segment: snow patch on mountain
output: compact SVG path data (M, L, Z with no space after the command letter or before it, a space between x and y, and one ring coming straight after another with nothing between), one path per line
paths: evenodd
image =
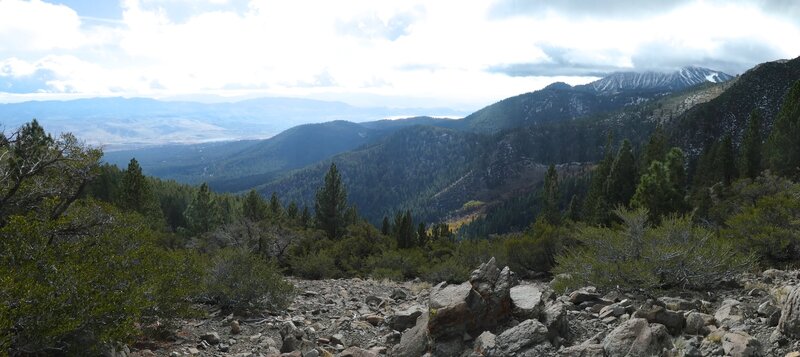
M651 71L647 72L618 72L591 83L584 86L598 92L611 94L629 90L679 90L707 82L720 83L733 79L733 76L717 71L701 67L690 66L681 68L676 71L667 73Z

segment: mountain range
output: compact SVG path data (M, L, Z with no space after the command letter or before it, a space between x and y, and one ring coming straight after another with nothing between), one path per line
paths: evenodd
M643 144L657 125L663 126L671 142L684 148L693 157L724 134L733 133L736 141L751 110L758 109L765 115L765 131L770 124L789 86L800 78L800 59L762 64L737 77L704 68L687 67L672 73L617 73L579 87L557 82L540 90L505 99L458 120L423 117L355 123L341 120L296 126L269 139L179 146L107 153L105 160L123 167L131 157L136 157L147 174L194 183L205 181L216 190L237 192L255 188L266 196L276 191L283 200L309 206L329 164L335 162L340 169L352 204L356 205L363 216L375 222L400 210L412 209L422 221L457 220L479 216L497 207L515 204L528 223L533 213L527 200L538 188L547 165L556 163L561 175L582 177L601 156L610 134L617 140L628 138L637 147Z

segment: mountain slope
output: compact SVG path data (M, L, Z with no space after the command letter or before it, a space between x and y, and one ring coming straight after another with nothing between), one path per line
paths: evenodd
M695 157L701 153L703 149L726 134L731 134L737 147L745 130L750 113L755 109L762 113L762 133L766 138L785 95L792 84L800 79L800 57L787 61L775 61L761 64L741 75L731 87L714 100L695 107L676 119L674 124L668 128L673 143L685 149L691 157Z
M543 122L570 120L597 113L612 111L628 106L639 104L704 83L721 83L734 78L721 72L698 67L687 67L672 73L660 73L654 72L638 73L630 72L613 74L592 83L573 87L563 83L554 83L541 90L512 97L486 107L466 117L464 122L468 128L475 131L493 133Z

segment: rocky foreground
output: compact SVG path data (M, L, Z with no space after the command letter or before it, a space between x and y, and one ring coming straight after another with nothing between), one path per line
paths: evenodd
M457 285L440 284L432 287L424 282L397 283L355 279L314 281L292 280L299 292L294 302L286 312L246 318L212 312L210 318L180 322L170 343L140 343L131 348L123 347L115 356L355 356L575 356L800 356L800 271L769 270L758 276L744 276L726 290L676 293L656 299L611 291L602 293L590 287L563 295L555 294L547 283L517 282L509 268L499 269L492 260L473 272L470 281Z

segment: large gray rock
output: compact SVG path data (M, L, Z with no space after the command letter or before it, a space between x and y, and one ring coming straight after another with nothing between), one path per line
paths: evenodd
M505 322L511 315L512 304L510 296L510 292L511 288L516 282L513 274L508 267L498 270L495 259L493 256L488 262L482 264L475 270L471 273L470 280L473 290L479 294L483 300L486 308L481 317L479 326L481 330L494 328L499 324Z
M513 308L513 315L520 319L524 319L537 318L543 309L543 293L540 289L533 285L518 285L510 288L510 296Z
M428 326L431 336L435 338L445 337L460 336L465 332L478 330L482 318L485 314L487 309L486 304L481 296L474 290L468 281L462 284L445 286L440 284L433 288L430 297L429 307L430 311L430 319Z
M476 338L473 345L475 354L481 356L485 356L496 348L496 335L488 331L484 331L483 333Z
M693 311L686 315L685 333L692 335L707 335L709 332L709 330L706 326L712 324L714 320L713 316Z
M655 305L650 307L642 306L634 315L634 317L643 318L652 323L658 323L664 325L672 335L679 335L683 329L685 322L685 318L683 314L674 311L668 310L661 306Z
M429 336L428 329L429 319L428 314L422 314L418 319L416 325L412 328L404 332L401 337L400 343L395 346L392 352L392 355L398 357L420 357L427 352L429 343Z
M606 357L605 353L604 348L602 344L590 343L592 344L582 344L565 348L559 350L559 357Z
M622 323L609 334L603 341L604 350L608 356L647 357L661 355L664 349L670 349L673 347L670 335L665 327L659 324L649 324L647 320L642 318L633 318Z
M740 324L744 319L744 309L742 305L738 300L730 299L725 299L714 315L715 318L720 325L734 326Z
M800 339L800 286L797 286L792 289L785 302L782 309L781 316L778 323L777 331L787 337L794 339Z
M691 301L681 298L671 297L659 297L657 300L666 308L670 310L677 311L686 311L694 309L699 309L702 305L699 300Z
M216 332L210 332L204 334L200 336L200 339L212 345L215 345L220 343L220 337L218 333Z
M573 292L569 296L569 301L576 305L586 302L588 302L600 300L601 296L600 294L596 292L596 288L592 287L586 287Z
M422 315L423 311L421 307L417 306L413 306L402 310L397 311L392 315L386 318L387 324L393 329L401 332L405 330L414 326L418 317Z
M551 341L557 338L569 338L569 326L567 320L567 309L566 304L558 301L557 301L547 305L540 318L540 320L548 330L548 335Z
M533 319L529 319L524 321L517 325L505 331L496 337L496 346L489 355L504 356L512 356L527 348L546 341L548 330L541 322Z
M733 331L725 333L725 334L722 340L723 350L727 356L736 357L761 357L763 354L760 342L743 331Z

